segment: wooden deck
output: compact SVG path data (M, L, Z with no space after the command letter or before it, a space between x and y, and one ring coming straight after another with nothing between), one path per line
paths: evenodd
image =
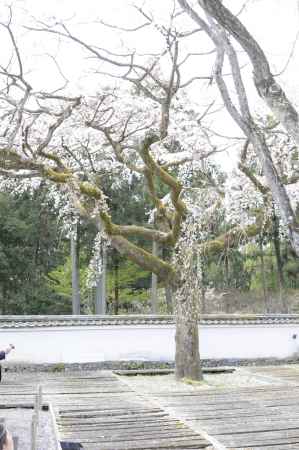
M43 383L44 401L50 402L53 407L60 437L60 441L75 442L80 442L85 450L126 450L174 449L179 450L212 448L207 440L177 419L171 416L161 408L151 404L151 400L138 395L111 373L102 372L92 376L66 376L52 377ZM36 388L36 383L10 384L8 381L0 385L0 406L28 406L33 403L33 399Z
M285 450L299 450L299 366L278 367L252 368L247 370L272 383L264 386L233 389L223 388L187 391L139 393L135 392L111 372L97 372L84 375L47 375L45 380L37 380L34 374L31 379L26 375L21 383L9 383L9 374L5 374L4 383L0 384L0 407L15 406L27 407L33 404L34 395L38 382L43 385L44 401L52 403L61 441L81 442L85 450L136 450L173 449L177 450L206 448L204 449ZM211 438L210 444L206 439Z
M192 428L199 431L204 431L214 438L228 449L281 450L288 449L299 450L299 366L294 366L285 367L257 368L249 369L250 372L274 384L259 387L230 389L211 389L202 391L148 394L166 411L185 421Z

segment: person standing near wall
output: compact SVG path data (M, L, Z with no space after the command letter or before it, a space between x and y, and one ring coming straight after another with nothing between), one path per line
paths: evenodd
M6 359L6 355L10 353L12 349L13 350L15 348L14 345L10 344L9 345L5 350L0 351L0 360L2 360ZM0 383L2 379L2 369L0 364Z

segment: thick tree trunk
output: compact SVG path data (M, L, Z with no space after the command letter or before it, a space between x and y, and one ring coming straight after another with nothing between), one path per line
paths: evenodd
M175 360L175 375L177 379L185 378L195 380L202 380L202 373L200 364L199 345L198 326L198 322L193 320L176 320L176 330L175 341L176 345Z
M277 269L278 280L278 284L280 291L283 291L285 284L283 270L283 264L281 256L280 247L280 241L279 236L273 236L273 242L274 246L275 254Z
M71 251L72 273L72 315L76 315L80 314L80 294L79 271L79 239L78 224L75 224L73 232L71 236Z
M176 345L175 360L175 375L178 380L184 378L198 381L202 380L202 372L200 362L199 345L198 324L199 314L198 312L200 307L197 289L193 290L193 285L188 281L183 282L185 283L177 290L175 295L176 305L176 328L175 341Z
M274 248L276 260L277 269L278 283L280 302L282 306L282 313L288 313L288 306L285 295L286 295L285 290L285 283L283 271L283 261L281 255L281 250L280 246L281 246L279 231L279 218L276 214L274 208L273 211L272 220L273 226L273 230L272 237Z
M280 179L272 159L271 154L265 140L264 136L260 133L253 130L251 136L251 141L258 155L262 165L263 171L274 200L279 209L283 221L288 227L289 237L292 247L298 257L299 255L299 233L297 228L296 215L292 209L288 195L285 187Z

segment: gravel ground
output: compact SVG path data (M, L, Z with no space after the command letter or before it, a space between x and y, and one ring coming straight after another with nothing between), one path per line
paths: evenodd
M209 374L205 374L202 382L197 383L181 382L176 380L173 374L167 375L143 376L145 375L129 376L121 376L120 378L138 392L151 393L178 391L188 391L201 390L215 388L228 388L249 387L273 384L281 385L283 381L270 379L269 377L252 373L242 368L236 368L235 372L229 373Z

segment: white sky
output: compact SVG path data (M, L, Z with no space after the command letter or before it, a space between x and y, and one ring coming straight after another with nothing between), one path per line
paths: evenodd
M90 42L96 42L103 47L112 48L116 45L116 38L112 38L116 33L97 25L96 28L90 24L95 20L102 20L127 27L139 24L139 17L132 7L132 0L83 0L14 0L13 5L17 7L14 20L20 24L28 22L20 12L22 8L34 17L44 19L55 17L60 20L78 24L76 29ZM269 57L274 72L281 69L287 58L298 29L299 29L298 0L251 0L241 18L250 31L262 46ZM169 8L173 0L136 0L135 3L139 5L144 4L145 11L153 11L157 21L165 19L168 15ZM138 37L138 43L135 36L128 36L128 40L132 46L141 46L150 50L155 42L152 32L149 36L145 30L140 42L140 33ZM299 44L293 59L284 78L291 79L293 83L299 83L294 75L293 69L299 64ZM34 36L33 47L33 53L37 54L39 49L47 48L47 35ZM237 11L245 0L230 0L225 2L228 6ZM4 12L6 7L2 4L0 12ZM71 62L72 54L67 59Z
M103 20L110 23L126 27L132 27L140 23L139 17L131 6L133 1L127 0L15 0L13 4L15 9L14 21L20 25L29 22L28 15L47 20L54 17L68 22L75 33L82 36L89 42L111 50L119 49L122 35L92 22L96 20ZM72 43L58 44L46 34L34 35L19 28L18 36L21 52L28 56L24 59L24 67L30 71L29 77L33 80L36 89L57 87L63 84L62 78L58 78L57 67L45 53L49 53L56 57L63 72L79 90L100 89L100 78L86 77L86 70L93 61L84 59L84 53ZM260 44L269 58L273 73L280 72L287 60L299 27L298 0L251 0L240 18ZM298 41L292 60L279 80L294 103L299 105L299 43ZM127 42L130 47L150 52L157 50L161 43L154 36L151 30L146 29L137 35L130 33ZM145 10L154 12L157 21L166 20L172 0L135 0L136 5L144 5ZM194 84L191 92L194 99L200 104L205 104L214 96L212 89L207 89L207 84ZM210 75L213 57L194 60L188 69L195 75ZM246 65L244 71L250 95L252 109L259 111L262 105L251 82L251 67ZM227 115L223 115L217 125L219 132L241 135ZM200 42L197 35L190 41L186 42L186 46L190 45L190 51L200 51L211 47L201 33ZM236 12L243 4L245 0L228 0L224 3ZM0 36L2 44L0 60L8 57L3 30ZM0 16L5 17L5 6L0 4ZM24 16L23 10L28 11Z

